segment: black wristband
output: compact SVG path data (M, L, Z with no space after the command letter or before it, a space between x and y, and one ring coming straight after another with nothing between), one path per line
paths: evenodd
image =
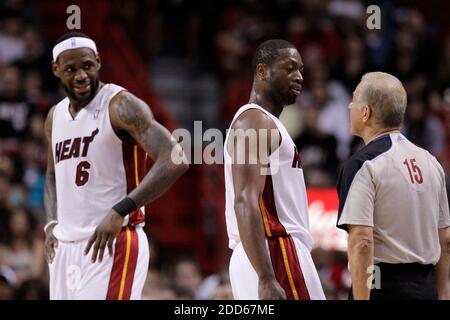
M138 209L137 205L135 203L131 198L127 197L125 197L125 198L113 206L112 209L116 211L120 215L123 217L124 217L129 214L129 213Z

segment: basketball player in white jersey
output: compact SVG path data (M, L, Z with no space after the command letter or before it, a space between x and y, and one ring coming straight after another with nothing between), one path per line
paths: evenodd
M261 44L257 49L253 59L254 80L249 103L238 110L231 124L225 143L226 220L229 239L229 246L233 251L229 268L234 299L290 299L294 300L325 299L318 275L311 257L312 240L309 231L308 209L305 184L299 155L291 138L278 117L285 106L294 103L301 89L303 66L301 56L293 45L283 40L270 40ZM241 129L248 133L255 131L256 141L250 141L246 148L238 142L239 138L233 133ZM249 146L253 143L266 146L257 150ZM257 160L241 162L239 158Z
M188 169L186 164L175 165L171 158L172 149L182 158L185 154L167 130L155 120L148 105L120 86L101 83L99 79L100 58L94 41L84 34L72 32L60 37L53 49L53 71L68 96L51 109L46 119L45 130L49 143L48 164L45 187L45 205L47 217L45 247L50 269L50 299L140 299L147 273L149 260L148 241L143 231L144 215L140 208L161 195ZM143 171L146 153L156 162L147 174Z

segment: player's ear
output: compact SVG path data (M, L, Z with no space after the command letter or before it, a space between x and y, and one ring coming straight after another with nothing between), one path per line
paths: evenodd
M267 79L268 78L268 74L267 65L263 63L261 63L257 65L256 70L256 75L258 79L263 81Z
M101 68L101 62L100 55L98 52L96 55L97 66L97 70L100 70Z
M54 75L58 78L60 78L59 74L60 70L58 63L54 61L52 61L52 70Z

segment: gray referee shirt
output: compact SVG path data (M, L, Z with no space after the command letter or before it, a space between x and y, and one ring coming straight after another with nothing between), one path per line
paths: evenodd
M347 230L347 225L360 225L373 227L374 241L374 263L382 262L395 264L404 263L436 264L440 257L440 247L438 233L438 229L450 226L449 207L445 185L445 177L443 169L436 159L427 151L418 147L409 141L401 133L390 133L377 138L352 156L345 164L340 173L337 185L339 200L338 227Z

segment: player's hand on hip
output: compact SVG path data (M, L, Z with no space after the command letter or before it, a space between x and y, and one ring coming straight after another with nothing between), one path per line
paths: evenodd
M57 238L53 235L53 230L56 225L57 224L52 224L54 225L49 226L46 231L45 234L45 241L44 245L45 255L46 261L51 264L53 262L55 255L55 250L58 246L58 242Z
M279 283L274 277L264 279L260 278L259 280L258 295L260 300L286 300L286 294L284 290Z
M115 211L112 208L103 220L97 227L95 231L89 240L84 251L84 255L88 254L93 245L93 251L91 260L94 264L97 260L101 263L104 255L105 246L109 247L108 248L109 254L111 257L113 254L113 243L116 236L121 230L124 218Z

